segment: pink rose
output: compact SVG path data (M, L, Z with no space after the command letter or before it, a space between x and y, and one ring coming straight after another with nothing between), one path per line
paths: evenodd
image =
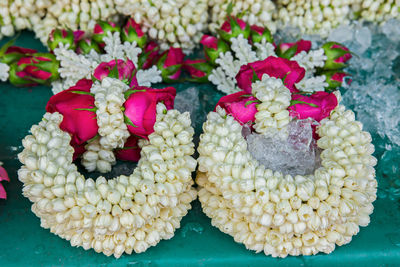
M184 57L184 56L183 52L181 48L175 48L171 47L170 49L161 54L159 59L157 63L157 67L161 72L162 77L165 82L173 82L179 79L181 72L181 68L183 63Z
M247 23L242 20L241 19L230 16L228 16L228 18L222 25L220 30L217 30L219 34L222 39L229 42L232 37L236 37L241 34L242 34L245 39L249 38L250 32L250 27Z
M252 89L251 84L253 83L254 73L257 75L258 79L261 79L263 74L267 74L272 77L284 79L284 83L287 88L293 93L299 91L295 88L295 84L302 80L305 74L305 69L299 66L297 62L282 58L281 58L271 56L264 60L253 62L246 65L241 66L240 70L236 77L238 87L245 91L246 93L251 94Z
M227 43L213 36L207 35L203 35L201 41L199 42L203 45L206 59L214 63L217 58L218 58L220 53L224 53L230 49Z
M323 68L327 70L333 70L345 68L347 66L346 62L352 58L352 56L348 48L341 44L336 42L326 42L322 47L324 50L324 52L327 57L327 59Z
M107 36L108 32L114 33L115 32L120 32L120 28L116 26L116 24L112 22L99 21L95 26L94 29L92 39L100 45L100 47L104 47L104 45L103 38Z
M242 125L254 122L255 120L255 115L257 111L256 105L260 102L256 98L252 96L248 96L247 92L241 91L236 93L224 96L220 99L216 106L219 106L225 109L228 114L230 114Z
M81 40L82 40L85 34L85 32L81 30L77 30L73 31L74 42L75 44L77 43Z
M205 59L199 59L195 60L187 60L185 61L183 66L185 70L189 73L191 77L191 81L202 82L208 82L208 76L211 72L213 68Z
M2 181L10 181L9 177L5 169L1 166L0 167L0 182ZM5 190L2 184L0 183L0 198L2 199L6 199L7 197L6 191Z
M51 97L46 106L46 111L51 113L58 112L63 115L63 120L60 125L60 128L64 131L68 132L71 136L71 145L81 145L96 136L98 129L95 110L94 97L90 92L93 81L86 79L82 79L74 86Z
M301 39L301 40L298 41L293 43L283 43L279 45L278 53L280 57L286 58L289 59L295 55L303 51L307 52L311 49L312 43L311 41Z
M141 150L138 144L139 137L135 136L130 136L125 143L124 148L116 150L116 157L121 160L137 162L140 158L140 152Z
M349 74L339 71L329 71L325 72L320 73L326 76L326 82L329 84L328 89L333 90L334 90L342 85L344 81L344 77L348 76ZM351 79L348 79L347 82L349 84L351 83Z
M157 43L153 41L148 42L145 47L143 52L139 55L139 62L138 64L140 69L148 69L154 65L158 59L159 55L159 47Z
M125 61L120 59L116 60L113 60L109 62L101 62L98 66L94 71L93 75L96 79L101 80L106 77L110 77L119 79L129 85L130 87L138 85L136 77L136 69L134 64L129 58Z
M251 38L253 42L253 43L257 43L261 42L264 37L268 43L274 43L273 37L271 33L268 28L261 27L256 25L253 25L250 27L251 31Z
M295 117L299 119L304 119L311 118L319 122L323 119L329 116L331 112L338 104L337 98L333 93L321 92L317 92L309 96L298 94L292 94L292 105L288 107L291 117Z
M59 66L59 63L54 55L50 53L36 53L31 56L25 57L20 58L17 62L12 63L10 66L10 75L9 79L12 84L18 86L31 86L39 84L44 84L49 85L53 81L59 78L58 70Z
M138 87L132 90L132 94L129 96L124 104L125 109L124 113L128 122L128 129L131 134L145 138L154 131L153 127L156 120L156 109L157 103L161 102L165 105L167 109L172 109L174 106L174 100L176 95L176 91L174 87L169 87L162 89L156 89L144 87Z
M140 25L132 18L130 18L125 25L122 30L121 37L123 42L124 41L133 42L135 41L139 47L143 48L146 44L147 39L145 34L143 32Z
M59 42L65 45L69 44L69 49L75 50L74 34L71 30L59 29L54 29L50 34L48 39L47 44L50 50L51 51L52 51L59 46Z
M37 52L36 50L32 49L15 46L9 46L3 54L0 51L0 62L10 65L11 63L15 62L21 58L24 57L29 56Z

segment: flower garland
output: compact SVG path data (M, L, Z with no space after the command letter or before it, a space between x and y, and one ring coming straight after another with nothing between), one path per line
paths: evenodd
M143 32L141 26L130 18L122 29L113 23L100 22L94 26L93 36L88 36L84 31L76 31L56 29L52 31L47 44L52 53L39 53L35 50L12 46L13 40L5 44L0 52L0 79L4 80L9 79L11 83L17 86L31 86L39 84L52 85L53 93L57 93L72 86L81 79L85 78L89 79L95 68L102 62L106 62L115 59L130 59L138 70L136 74L139 86L149 86L162 80L166 82L173 82L179 79L184 56L182 48L173 48L161 53L158 45L153 42L148 42L147 37Z
M332 42L327 42L319 48L311 50L312 42L303 39L293 43L282 43L278 45L274 43L273 37L269 29L254 25L250 25L240 19L233 17L229 17L218 31L218 37L204 35L201 42L207 59L202 62L199 60L194 63L190 61L185 61L185 65L194 80L203 81L207 79L218 87L216 88L226 94L234 93L241 90L236 81L236 76L242 66L248 63L266 59L271 56L289 59L296 61L305 71L305 77L296 87L301 91L311 93L328 89L333 90L342 83L346 74L340 70L347 66L346 62L352 57L347 48L338 43Z
M170 47L180 47L186 51L191 51L201 36L201 32L207 27L208 13L207 1L203 0L189 1L169 1L165 0L151 1L146 1L132 0L128 1L106 0L83 0L78 2L69 0L57 1L52 0L36 2L32 0L25 0L21 1L5 1L0 4L0 22L0 38L3 36L13 36L16 30L29 29L33 30L38 38L44 43L48 42L49 35L54 28L66 28L74 30L81 30L91 32L95 24L100 20L118 22L123 16L132 17L137 21L145 26L143 29L154 40L160 43L162 50L166 50Z
M162 239L168 239L172 237L182 218L191 207L189 203L196 198L196 191L192 188L193 182L191 175L197 164L195 159L191 156L194 152L193 135L189 113L181 113L171 108L174 99L170 97L171 89L152 89L136 86L134 90L127 90L124 94L127 98L122 109L118 95L124 92L126 76L115 78L107 76L100 83L82 79L75 86L52 97L47 106L47 112L39 124L31 127L31 134L23 139L24 149L18 156L23 165L18 172L20 181L24 183L23 194L33 202L32 210L41 220L41 226L70 241L72 246L81 246L85 249L91 248L108 256L113 255L118 258L124 253L140 253L155 245ZM124 150L117 153L118 157L126 159L136 155L138 148L131 148L130 138L141 148L140 159L132 174L128 176L122 175L110 180L100 177L96 179L87 179L78 172L73 160L83 153L88 153L86 160L94 159L92 166L96 166L102 172L108 169L103 167L108 149L123 147L126 137L126 127L121 131L121 119L112 120L113 116L119 117L123 109L128 129L134 133L125 144ZM132 73L116 68L106 68L111 76ZM105 69L95 69L94 78ZM120 91L114 89L121 81ZM98 131L100 138L92 138ZM93 120L93 114L97 115L97 122ZM82 146L86 148L86 152L81 151ZM134 76L129 82L135 83ZM98 109L94 114L93 105ZM136 120L143 120L141 125ZM137 136L146 137L138 140Z
M372 203L376 198L377 184L374 167L377 160L371 155L374 151L370 134L362 131L362 124L356 121L354 113L339 105L341 98L339 91L328 93L307 88L307 83L301 83L307 76L307 65L302 60L305 56L298 53L299 62L273 56L241 66L235 78L240 91L221 98L214 112L210 112L203 126L204 132L200 137L197 182L200 187L199 198L206 215L212 219L212 224L223 232L233 236L236 242L245 244L246 248L277 257L285 257L289 255L311 255L320 252L331 253L336 245L342 245L350 242L353 235L357 234L360 226L368 225L373 208ZM254 131L265 138L274 138L275 142L287 142L290 121L305 119L316 121L313 134L321 153L321 165L310 175L292 175L270 169L256 160L249 150L244 131ZM328 58L324 64L333 68L338 63ZM298 84L306 88L303 92L298 89ZM323 47L332 47L331 43Z

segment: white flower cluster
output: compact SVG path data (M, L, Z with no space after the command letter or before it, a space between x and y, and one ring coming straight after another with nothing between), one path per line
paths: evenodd
M260 43L255 43L254 45L256 49L254 50L249 42L241 34L236 38L231 38L231 48L234 53L229 52L221 53L216 60L217 67L212 70L208 78L210 82L216 85L218 90L219 90L226 94L231 94L242 90L237 86L235 78L239 71L241 66L253 62L263 60L271 56L276 57L274 46L264 38ZM303 51L289 59L296 62L307 71L303 80L300 80L298 89L302 91L308 92L323 91L328 86L325 76L314 76L315 70L318 67L323 67L327 58L323 49L319 49L315 50L311 50L308 52Z
M375 178L375 171L373 167L377 160L371 155L374 150L369 133L362 131L362 124L356 121L353 112L339 105L327 119L322 120L317 132L320 137L317 144L323 150L321 154L322 166L312 174L304 176L300 175L292 176L273 171L255 161L248 150L246 141L242 135L242 126L231 116L227 116L223 109L208 113L208 119L203 126L204 132L201 136L199 147L199 171L196 181L200 188L198 195L204 211L212 220L212 224L233 237L236 242L243 243L248 249L278 257L285 257L289 255L311 255L319 252L330 253L335 249L335 244L340 246L349 243L354 235L359 232L359 226L367 226L370 221L369 215L374 211L372 203L376 198L377 182Z
M144 32L147 32L150 38L157 40L160 44L160 48L165 51L169 46L180 47L186 52L191 51L200 40L205 29L207 28L208 14L207 0L190 0L192 1L182 0L173 1L167 0L154 0L150 1L130 0L125 1L119 0L115 0L116 9L120 14L132 16L137 23L141 24Z
M9 71L10 67L9 68L8 64L2 63L0 61L0 80L4 82L8 80L9 75Z
M210 8L210 17L211 21L208 26L210 31L214 32L226 21L228 5L232 2L232 11L231 15L236 16L242 14L240 18L251 25L266 26L273 32L275 32L276 28L275 24L272 20L272 16L276 11L276 7L274 1L268 0L237 0L233 1L225 0L209 0L208 4Z
M369 21L381 23L393 18L400 19L400 0L394 0L326 0L306 1L276 0L278 12L275 12L274 19L278 25L298 27L304 33L317 33L323 36L328 36L331 30L341 24L348 25L352 19L359 18Z
M131 43L127 42L121 43L120 35L118 32L112 33L109 32L107 37L104 38L105 48L106 54L99 54L93 49L88 55L79 55L61 44L60 47L54 50L56 57L60 62L60 66L59 71L62 81L55 81L52 85L54 94L67 89L76 84L77 81L84 78L90 79L96 67L103 62L108 62L115 59L121 59L125 60L130 59L137 68L138 64L138 57L142 50L137 46L136 42ZM153 82L162 82L161 71L154 67L147 70L141 70L138 78L139 86L150 86Z
M130 87L118 79L106 77L101 82L95 82L90 91L94 94L96 111L97 124L99 128L98 133L101 136L90 142L85 146L86 150L82 157L82 165L89 171L97 170L102 173L109 172L116 161L113 150L117 148L123 148L125 141L129 138L130 134L124 121L124 114L121 109L125 101L124 94Z
M95 180L83 177L72 162L73 149L70 145L71 136L58 128L63 118L59 113L45 113L43 121L31 128L32 134L23 139L24 151L18 155L23 165L18 172L19 180L24 183L23 194L33 202L32 210L41 220L41 226L49 229L53 233L71 242L71 246L81 246L85 249L93 248L97 252L120 257L124 252L129 254L133 252L140 253L155 245L161 240L173 237L175 229L180 227L180 221L191 207L190 202L196 198L196 191L192 188L193 182L191 174L196 169L196 160L191 157L194 151L192 139L194 131L191 124L189 113L182 114L175 110L166 110L165 106L159 103L157 118L154 128L155 132L149 135L149 140L142 144L141 159L132 174L128 176L122 175L110 180L100 177Z
M264 74L261 80L257 81L252 84L252 93L261 103L256 106L258 111L255 115L255 123L254 127L255 131L266 136L273 136L280 135L282 138L287 137L287 126L290 122L289 111L286 109L289 107L291 99L291 94L289 89L283 84L282 80Z

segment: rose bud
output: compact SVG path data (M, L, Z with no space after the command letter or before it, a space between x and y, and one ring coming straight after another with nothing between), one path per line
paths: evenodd
M59 42L65 45L69 45L69 49L75 50L74 34L71 30L59 29L54 29L50 34L47 44L50 50L51 51L52 51L59 46Z
M123 148L114 150L116 151L116 157L121 160L129 161L138 162L140 158L140 153L141 149L138 144L139 137L135 136L130 136L125 143Z
M73 30L74 42L76 44L81 40L84 38L85 32L81 30L75 30L74 32Z
M326 42L322 47L324 50L325 54L327 57L327 59L323 68L323 69L330 70L341 69L346 67L347 66L346 62L352 58L351 52L350 52L348 48L336 42Z
M46 107L46 111L52 113L57 112L63 115L63 120L60 125L60 128L64 131L68 132L71 136L71 145L76 149L77 155L82 151L80 146L96 136L98 131L98 127L96 117L96 111L94 103L94 96L90 92L93 82L87 79L82 79L74 86L51 97L48 102Z
M266 41L270 43L274 43L273 37L271 33L268 28L261 27L256 25L252 25L250 28L251 30L251 38L254 44L255 43L259 43L263 41L261 40L265 38Z
M200 42L203 46L204 47L205 57L213 64L214 64L216 59L218 58L220 53L225 53L225 52L230 50L229 45L222 40L221 40L213 36L207 35L203 35L203 36Z
M59 69L59 63L54 55L50 53L36 53L32 55L33 56L20 58L17 62L15 62L10 66L9 79L11 84L18 86L31 86L35 85L40 84L48 85L59 78L58 67Z
M115 60L108 62L101 62L98 66L94 71L93 77L100 81L106 77L109 77L118 79L129 85L131 87L138 86L136 75L136 69L134 64L129 58L125 61L121 59Z
M183 63L184 57L184 55L181 48L175 48L171 47L168 51L163 52L157 62L157 67L161 72L162 77L164 82L174 82L179 79L181 72L181 68Z
M5 169L1 166L0 167L0 182L3 181L10 181L9 177ZM0 184L0 198L2 199L6 199L7 197L6 191L5 190L1 183Z
M139 47L143 48L146 44L147 38L146 36L141 29L141 27L138 23L137 24L133 18L130 18L127 22L125 26L123 28L121 33L121 37L122 41L127 41L131 43L136 42Z
M156 64L159 54L159 47L157 43L152 41L145 46L144 50L139 56L138 61L138 65L140 69L147 69Z
M191 77L190 81L201 82L208 82L208 76L211 72L213 70L213 66L212 66L204 59L199 59L197 60L186 60L184 63L183 68L189 73Z
M225 21L221 27L222 28L217 30L217 31L222 39L229 42L232 37L238 37L241 33L246 40L249 37L250 33L250 27L247 23L240 19L230 16L229 16L227 21Z
M100 45L100 47L103 47L104 45L103 38L107 36L109 32L113 33L116 32L120 32L120 28L118 27L112 22L99 21L95 26L94 29L93 35L92 37L94 41Z
M76 50L78 54L89 54L92 49L99 53L101 52L99 45L91 39L83 39L78 42Z
M297 83L303 79L305 75L305 69L299 66L297 62L282 58L270 56L265 60L253 62L246 65L241 66L239 73L236 76L236 80L239 88L243 89L247 94L251 94L252 89L251 86L254 81L254 75L256 75L258 79L261 79L263 74L268 74L269 76L282 79L284 84L292 93L298 91L295 86L295 83Z
M20 58L28 56L33 54L37 52L37 51L33 49L25 48L14 46L7 46L7 44L1 48L0 53L0 62L6 64L10 65L12 63L20 59Z
M162 102L168 110L174 108L174 101L176 94L175 88L171 87L160 89L156 89L144 87L138 87L133 90L129 90L125 95L127 99L124 104L125 112L124 110L125 119L129 132L134 135L146 138L154 131L153 127L156 120L156 109L157 103Z
M304 119L311 118L319 122L323 119L329 116L331 112L338 104L336 96L332 93L320 91L308 96L299 94L292 94L291 104L288 109L291 117L295 117L299 119Z
M284 58L289 59L295 55L303 51L307 52L311 49L312 43L311 41L305 40L299 40L299 41L292 43L283 43L278 46L276 50L277 55L280 57Z
M256 105L260 103L255 97L248 95L245 91L241 91L236 93L224 96L220 99L216 106L219 106L226 110L226 112L234 117L241 125L248 124L252 125L255 120L255 115L257 111Z
M327 82L329 86L326 88L330 90L334 90L338 87L342 86L342 85L344 81L344 77L348 76L349 74L339 71L327 71L329 72L324 72L320 74L325 75L326 79L326 83ZM348 82L350 84L351 82L351 78Z

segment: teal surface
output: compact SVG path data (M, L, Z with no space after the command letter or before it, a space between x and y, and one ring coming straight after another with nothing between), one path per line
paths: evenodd
M16 155L22 150L21 141L32 125L40 121L45 111L45 104L52 94L49 87L16 88L7 83L0 83L0 159L9 173L11 179L10 183L3 182L8 194L8 200L0 200L0 266L124 266L128 265L145 266L289 266L304 266L400 266L400 203L387 198L379 199L374 203L375 209L369 226L361 229L350 244L338 248L330 255L319 254L315 256L293 257L278 259L249 251L242 245L235 243L231 237L222 233L211 225L210 220L202 212L198 201L194 202L193 208L181 223L181 227L171 240L162 241L156 246L141 254L124 255L119 259L98 254L91 250L86 251L82 248L71 247L70 243L52 234L47 230L40 227L40 221L30 210L31 202L22 196L22 183L17 180L17 171L20 165ZM198 111L211 110L221 95L209 84L203 85L185 83L176 85L178 91L194 86L198 87L201 106ZM32 33L23 33L18 40L17 45L44 50L39 41L34 40ZM201 120L195 122L197 138L201 130ZM200 118L205 116L194 116Z

